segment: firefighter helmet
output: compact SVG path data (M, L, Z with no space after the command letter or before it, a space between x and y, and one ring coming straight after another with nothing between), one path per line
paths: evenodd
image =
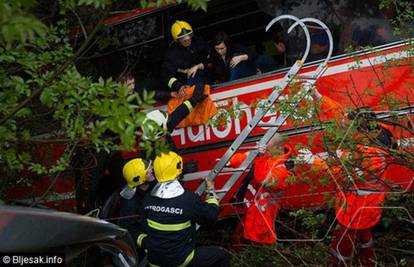
M144 120L142 124L142 139L144 140L148 140L155 141L155 140L163 135L165 130L167 129L167 125L168 115L166 112L159 110L155 110L146 114L146 118Z
M123 170L123 175L129 188L133 188L142 184L145 182L145 178L148 170L151 164L151 162L146 161L140 158L136 158L129 161L124 165Z
M182 173L183 165L182 158L174 152L170 151L167 153L161 153L161 155L157 156L154 162L154 173L156 178L158 182L162 183L163 182L167 182L175 179Z
M175 21L171 28L171 34L174 41L176 41L178 40L186 37L189 38L192 36L193 32L193 30L190 24L184 21L182 21L176 20L178 21Z

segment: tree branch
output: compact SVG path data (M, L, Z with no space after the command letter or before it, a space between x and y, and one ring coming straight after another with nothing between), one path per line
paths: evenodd
M74 14L76 17L79 23L83 33L85 39L87 39L88 38L87 33L81 19L77 13L76 12L76 11L71 9L72 13L74 13Z

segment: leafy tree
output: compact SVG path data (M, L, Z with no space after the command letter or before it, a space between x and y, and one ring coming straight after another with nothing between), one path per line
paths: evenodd
M136 144L144 118L142 110L153 105L152 95L146 93L141 96L129 89L127 85L116 82L111 79L83 76L76 68L77 61L86 51L104 24L104 18L121 4L115 1L105 0L75 0L55 1L39 3L31 0L0 0L0 173L2 173L0 195L4 195L10 186L15 186L17 182L26 183L32 179L33 174L57 176L71 169L70 163L76 150L80 147L88 147L98 151L124 150L132 150L143 144ZM70 31L77 27L79 21L86 38L75 52L69 41ZM176 1L129 1L130 6L140 7L155 6ZM39 147L49 147L58 148L63 152L55 158L50 155L39 155ZM77 13L94 11L94 24L83 24ZM188 1L190 7L206 9L206 0ZM46 154L53 152L49 150Z

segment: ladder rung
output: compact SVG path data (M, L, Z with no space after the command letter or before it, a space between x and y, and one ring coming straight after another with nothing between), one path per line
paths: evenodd
M225 193L226 193L230 190L228 189L222 189L224 188L215 190L216 194Z
M260 123L256 126L261 127L277 127L281 126L280 124L270 123Z
M221 172L224 173L232 173L239 172L243 172L246 170L243 168L223 168Z
M310 80L315 80L318 78L314 76L302 75L298 75L295 77L299 79Z
M243 146L239 147L238 151L239 150L254 150L259 148L258 145L254 145L250 146Z

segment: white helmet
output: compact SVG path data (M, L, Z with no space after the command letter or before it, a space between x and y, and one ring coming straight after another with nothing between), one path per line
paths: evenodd
M167 130L167 125L168 115L166 112L159 110L154 110L148 113L147 113L142 125L142 139L145 140L149 140L154 141L160 137L164 134L164 130Z

